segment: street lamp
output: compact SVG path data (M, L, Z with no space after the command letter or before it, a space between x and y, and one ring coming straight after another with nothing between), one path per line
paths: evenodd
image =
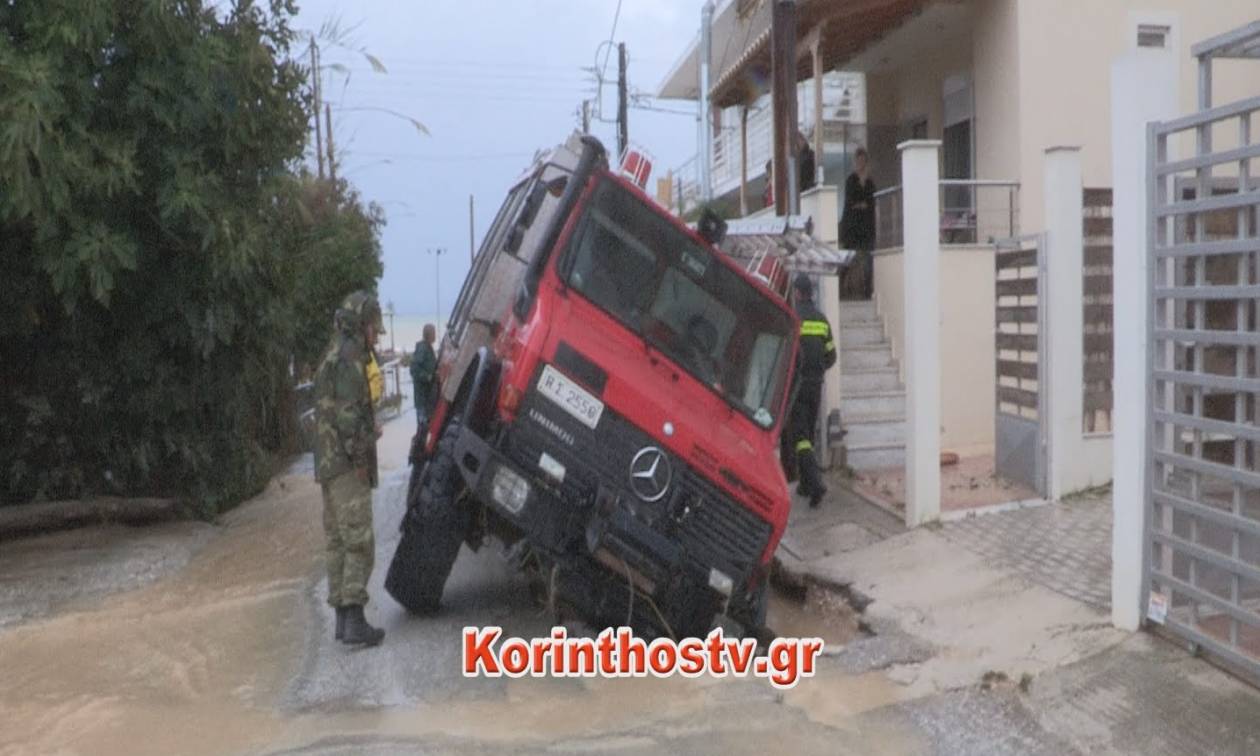
M426 251L434 256L435 264L435 277L436 317L440 322L442 318L442 312L440 300L440 256L446 252L445 248L437 247L439 248L430 248Z
M394 324L394 320L395 310L393 302L391 300L387 305L385 312L385 314L389 319L389 331L391 342L391 347L390 352L395 353Z

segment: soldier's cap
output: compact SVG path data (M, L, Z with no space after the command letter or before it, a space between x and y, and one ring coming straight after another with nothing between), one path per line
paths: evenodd
M794 289L805 294L812 294L813 290L813 283L808 273L801 272L796 275L793 282Z
M374 323L380 333L384 333L382 313L375 295L365 290L360 290L347 295L335 315L336 324L341 330L349 332L359 331L368 323Z

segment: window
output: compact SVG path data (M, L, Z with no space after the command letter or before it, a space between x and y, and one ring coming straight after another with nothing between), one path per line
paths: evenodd
M1172 28L1166 25L1146 24L1140 24L1137 29L1137 43L1138 47L1147 48L1157 48L1162 49L1168 47L1168 39Z
M765 429L772 427L785 386L787 352L791 345L792 323L789 314L704 248L696 244L666 218L612 181L605 180L596 190L566 254L567 280L574 289Z

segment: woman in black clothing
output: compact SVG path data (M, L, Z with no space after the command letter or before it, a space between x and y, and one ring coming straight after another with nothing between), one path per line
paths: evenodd
M875 247L875 184L869 176L868 156L865 148L858 148L854 157L854 170L847 179L845 190L845 203L840 230L841 245L858 253L856 263L846 275L846 279L855 274L860 279L850 286L846 286L851 292L856 289L862 299L870 299L873 291L873 263L872 254Z

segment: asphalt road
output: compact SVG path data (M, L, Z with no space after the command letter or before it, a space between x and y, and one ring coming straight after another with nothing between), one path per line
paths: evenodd
M964 747L981 734L1000 745L1012 728L1030 726L1015 694L1010 691L935 700L932 706L902 701L904 691L881 671L894 663L912 663L923 651L891 634L856 640L820 662L819 675L785 692L757 679L468 679L460 671L460 632L465 625L499 624L509 634L531 637L547 634L552 622L493 546L460 555L447 589L443 612L432 618L409 617L382 589L383 576L397 540L407 474L405 459L412 417L389 422L380 444L383 483L373 496L378 550L368 617L388 631L382 647L354 650L332 641L332 612L325 602L320 494L311 477L309 457L272 482L267 491L211 525L171 523L145 528L89 528L0 546L0 754L438 753L933 753L943 741L969 752L1007 752ZM786 627L808 631L819 622L806 611L781 605L771 614Z

